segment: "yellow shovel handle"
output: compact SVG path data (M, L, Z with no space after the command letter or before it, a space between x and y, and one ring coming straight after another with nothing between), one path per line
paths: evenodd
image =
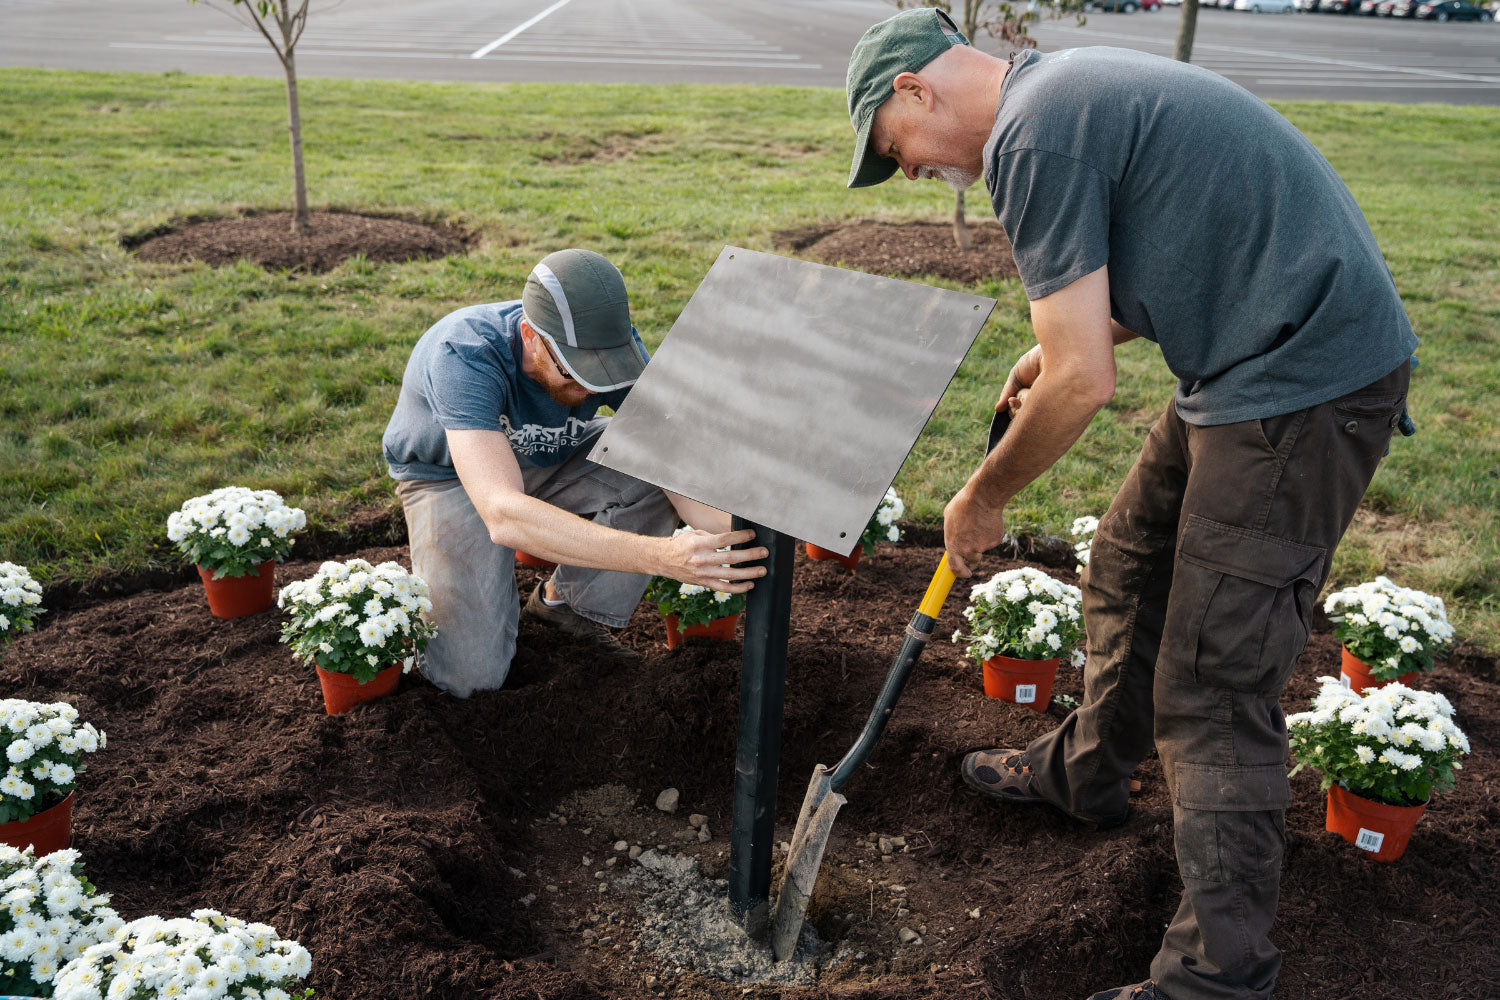
M938 617L956 579L948 564L945 552L933 576L918 610L922 614L934 620Z

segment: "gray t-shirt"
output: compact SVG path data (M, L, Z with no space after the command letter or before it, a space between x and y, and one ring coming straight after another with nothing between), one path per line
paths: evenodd
M619 407L630 388L590 396L584 404L570 408L557 404L541 385L521 371L520 300L466 307L444 317L419 339L405 370L398 400L382 439L383 453L391 476L398 480L441 480L457 478L446 440L446 429L496 430L505 433L521 468L559 465L575 450L600 405ZM650 358L637 336L634 343L644 359Z
M1175 406L1183 420L1205 426L1293 412L1357 390L1396 368L1418 346L1388 267L1354 198L1330 164L1294 126L1250 92L1206 69L1152 55L1103 46L1042 53L1022 51L1004 80L993 131L984 150L985 182L1009 239L1028 299L1041 298L1108 264L1112 316L1125 327L1157 343L1179 384Z

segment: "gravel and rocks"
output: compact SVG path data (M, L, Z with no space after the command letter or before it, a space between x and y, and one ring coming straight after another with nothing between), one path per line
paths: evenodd
M762 985L810 985L815 982L821 965L829 958L830 950L810 926L804 926L795 954L785 962L776 962L768 941L750 939L735 917L728 902L725 880L704 877L695 858L645 851L638 860L638 865L619 882L649 893L637 906L640 924L634 948L655 958L664 970L691 970L697 974L747 987Z

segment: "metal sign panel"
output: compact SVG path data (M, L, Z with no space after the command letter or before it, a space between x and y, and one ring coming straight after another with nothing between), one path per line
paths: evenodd
M851 551L995 304L993 299L732 247L725 247L590 455L593 461L844 555Z

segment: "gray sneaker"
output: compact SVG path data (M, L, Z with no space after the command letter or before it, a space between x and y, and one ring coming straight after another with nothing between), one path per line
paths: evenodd
M611 658L630 663L639 662L640 654L622 643L608 627L581 616L566 604L551 606L543 600L545 582L539 582L522 609L521 620L531 620L553 629Z

